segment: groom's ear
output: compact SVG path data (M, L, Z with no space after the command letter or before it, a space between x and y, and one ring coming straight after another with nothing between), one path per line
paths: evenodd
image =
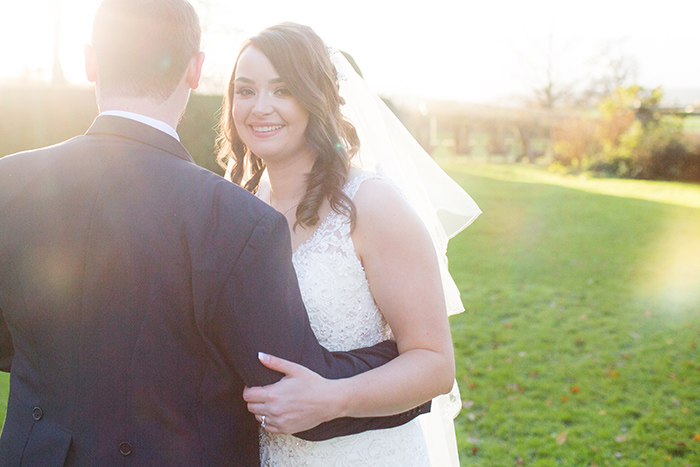
M198 52L190 61L187 69L186 78L189 87L194 90L199 86L201 78L205 56L204 52Z
M94 48L90 45L86 45L84 49L85 61L85 69L87 78L89 82L93 83L97 81L97 60Z

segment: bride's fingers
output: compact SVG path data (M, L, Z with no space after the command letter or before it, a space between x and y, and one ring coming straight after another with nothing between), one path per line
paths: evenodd
M266 415L256 415L255 417L258 422L261 426L264 429L270 433L282 433L279 429L274 423L273 419ZM264 419L264 424L262 423Z
M267 428L268 426L272 426L273 424L271 417L269 415L261 414L256 414L255 417L258 422L263 428Z
M246 402L251 403L261 403L267 401L267 391L262 387L256 387L248 388L246 387L243 392L243 398Z
M256 415L256 416L261 415L266 413L264 404L254 404L249 403L247 406L249 412Z
M267 424L263 429L269 433L275 434L282 433L278 428L273 425Z
M258 357L261 363L268 368L290 376L307 369L301 365L261 352L259 352Z

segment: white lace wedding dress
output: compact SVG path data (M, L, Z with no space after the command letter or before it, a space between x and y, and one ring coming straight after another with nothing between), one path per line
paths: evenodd
M352 349L373 345L390 337L390 330L373 299L362 265L356 255L350 233L350 225L346 217L331 211L308 240L300 245L292 256L302 295L314 331L321 344L331 351ZM375 430L319 442L308 442L290 435L277 435L261 430L261 466L269 467L430 467L428 450L419 419L415 419L407 424L391 429ZM345 185L344 191L351 199L363 181L375 175L363 172Z

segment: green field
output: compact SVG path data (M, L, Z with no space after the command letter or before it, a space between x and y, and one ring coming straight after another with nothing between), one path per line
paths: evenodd
M700 116L691 116L684 118L684 130L693 133L700 134Z
M467 312L451 318L464 409L457 418L457 436L463 466L606 466L700 466L700 285L700 186L660 182L563 178L532 167L454 164L446 164L449 173L473 195L485 213L449 244L450 268L460 288Z
M460 288L467 312L451 318L458 376L464 407L456 422L462 466L700 466L700 220L700 186L671 183L604 179L563 178L536 168L516 165L473 165L454 161L444 164L449 173L469 191L485 213L449 244L450 268ZM0 381L0 404L7 400L7 378Z

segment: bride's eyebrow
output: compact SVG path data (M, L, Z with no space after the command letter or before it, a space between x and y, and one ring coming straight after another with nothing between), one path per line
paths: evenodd
M235 78L234 82L242 82L248 84L254 84L255 80L242 76ZM279 78L274 78L270 80L269 81L270 84L284 84L285 82L283 79L278 77Z

